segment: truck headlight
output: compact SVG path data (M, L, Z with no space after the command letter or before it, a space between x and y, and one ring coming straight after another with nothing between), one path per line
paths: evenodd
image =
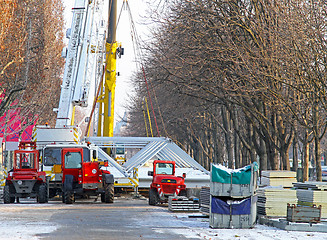
M17 185L22 185L23 182L20 180L16 182L19 184Z

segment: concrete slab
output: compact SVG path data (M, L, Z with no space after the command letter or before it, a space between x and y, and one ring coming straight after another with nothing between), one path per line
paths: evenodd
M290 231L296 231L317 232L327 232L327 221L323 221L320 223L302 223L290 222L288 221L284 218L269 218L262 216L258 219L259 223L264 225L271 226L285 230Z

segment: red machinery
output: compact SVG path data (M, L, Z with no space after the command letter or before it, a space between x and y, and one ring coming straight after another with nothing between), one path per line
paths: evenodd
M74 203L76 196L83 197L96 196L101 193L101 201L107 203L113 203L114 199L114 178L112 174L108 171L100 169L99 162L95 161L86 161L83 157L83 148L63 148L61 153L62 155L62 171L63 175L62 180L62 201L68 204ZM94 159L96 158L94 155Z
M36 197L39 203L44 203L48 201L48 190L46 176L46 172L40 171L39 164L39 153L36 149L36 142L20 142L19 146L19 150L14 150L14 156L13 169L9 171L8 175L4 189L3 195L4 203L14 203L16 197L18 203L20 197L26 198L27 197Z
M171 161L155 160L153 164L153 171L149 171L148 175L153 176L153 180L150 186L149 195L149 205L155 205L159 203L167 202L169 196L186 196L186 186L184 182L184 178L186 177L186 174L183 174L183 177L175 176L175 162Z

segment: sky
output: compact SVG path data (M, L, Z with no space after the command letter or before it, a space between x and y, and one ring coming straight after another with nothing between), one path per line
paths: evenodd
M117 60L117 70L120 76L117 76L116 84L115 107L115 122L119 121L123 116L129 101L129 97L132 93L133 89L132 85L130 83L130 79L133 73L136 69L135 57L134 55L132 38L131 33L130 19L127 10L123 10L117 28L117 37L116 35L117 42L121 43L124 50L124 54L121 59ZM146 5L144 0L135 0L131 1L128 1L136 27L138 35L142 37L141 35L147 31L145 27L141 23L141 16L144 16L145 12ZM64 0L66 29L71 27L72 12L71 10L74 5L75 0ZM117 17L122 8L123 0L117 0ZM106 9L103 11L107 12L109 10Z

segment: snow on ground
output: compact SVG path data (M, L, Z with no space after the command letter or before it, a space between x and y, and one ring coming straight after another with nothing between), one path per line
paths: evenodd
M15 221L11 221L7 219L0 218L0 230L1 236L0 234L0 239L21 239L23 240L40 239L34 235L44 233L49 233L56 230L58 228L55 226L48 226L48 224L44 222L39 221L41 222L20 221L22 220Z
M182 230L177 228L167 229L158 229L155 231L162 233L168 231L177 233L182 234L187 238L195 238L209 240L327 240L327 233L313 232L287 231L273 227L262 225L257 225L252 229L213 229L209 227L209 218L198 218L196 219L187 217L191 214L174 213L176 218L177 218L184 222L188 227Z
M222 240L327 240L327 233L291 231L287 231L272 227L261 225L257 225L252 229L211 229L209 226L209 218L191 218L188 216L195 215L202 215L198 213L193 214L187 213L174 213L167 211L163 211L164 207L157 207L161 215L158 215L158 211L146 211L142 219L135 219L135 224L146 228L150 228L161 236L165 236L165 234L170 233L182 234L187 239ZM51 215L59 210L67 210L71 208L75 209L77 205L46 204L39 205L31 202L11 205L1 205L0 218L0 240L7 239L15 239L32 240L40 239L36 235L44 233L50 233L62 227L51 221ZM167 221L170 223L161 226L162 221ZM133 200L137 202L142 200ZM148 206L146 204L143 208ZM80 207L84 205L78 205ZM40 209L45 211L39 211Z
M23 204L6 205L2 205L1 208L2 212L0 212L0 240L22 239L23 240L32 240L39 239L35 234L48 233L56 230L57 226L53 225L53 223L48 222L52 214L48 211L41 213L36 214L32 209L30 214L27 218L26 214L22 215L18 214L22 211L28 209L37 208L41 207L30 200L30 204L23 203ZM48 207L48 210L54 208L49 204L42 204L43 209Z

